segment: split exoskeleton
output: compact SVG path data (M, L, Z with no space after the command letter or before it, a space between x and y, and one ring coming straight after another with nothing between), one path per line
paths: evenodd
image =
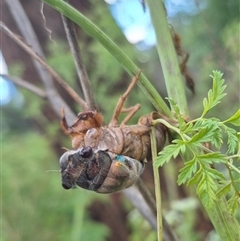
M147 160L151 160L151 148L150 135L152 120L159 118L158 113L154 112L149 115L141 117L137 125L125 125L128 121L141 106L137 105L129 109L129 113L119 126L118 122L118 118L123 109L122 108L125 100L138 79L140 72L133 79L127 90L119 100L112 119L108 126L103 126L103 119L100 113L96 111L88 111L82 112L78 115L77 119L73 125L68 126L63 110L61 124L65 133L71 136L73 149L64 153L60 159L60 163L62 179L62 184L65 189L69 189L77 185L83 188L101 193L109 193L119 191L132 185L137 181L143 170L144 164ZM165 128L160 124L156 126L157 148L159 152L165 144Z

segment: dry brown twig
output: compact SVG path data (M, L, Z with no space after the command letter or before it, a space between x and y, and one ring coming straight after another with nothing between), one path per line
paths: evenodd
M74 23L69 19L62 15L63 24L71 51L73 55L76 68L79 79L82 89L85 101L86 101L88 110L97 110L97 106L93 95L92 90L83 60L80 47L78 43L76 30L75 29Z
M21 33L25 40L27 39L27 43L32 46L32 47L44 60L44 54L40 45L38 39L24 10L21 4L18 0L9 0L4 2L7 4L13 18ZM76 116L59 94L56 90L52 80L51 76L48 72L38 61L33 59L33 63L42 83L43 83L47 96L52 108L59 117L62 115L60 111L62 107L65 107L66 115L72 120L74 120Z
M7 79L8 80L9 80L18 86L22 87L28 90L42 98L47 98L47 95L45 91L38 87L32 84L27 81L20 78L7 75L0 75L3 77Z
M48 72L49 73L53 76L54 80L58 82L72 97L82 108L84 110L88 109L87 108L87 105L85 101L79 97L79 95L68 85L66 83L47 63L29 46L18 36L15 34L9 29L7 27L4 23L0 22L0 28L12 39L21 47L33 58L39 62Z

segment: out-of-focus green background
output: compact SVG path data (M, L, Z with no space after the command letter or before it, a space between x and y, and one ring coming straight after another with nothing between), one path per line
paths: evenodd
M1 222L1 236L3 241L28 241L32 240L73 241L128 240L132 241L143 240L149 241L156 240L156 235L142 217L120 193L109 195L97 194L81 189L65 191L61 186L58 162L59 157L64 151L61 147L71 148L70 139L61 133L59 119L50 107L47 101L21 88L17 88L19 92L15 94L12 100L6 105L1 106ZM219 70L224 73L227 86L227 95L222 102L211 115L223 119L228 117L239 108L240 98L240 11L238 0L221 1L217 0L196 1L194 3L199 10L195 13L178 12L173 18L169 18L169 22L181 38L182 48L191 56L187 64L189 72L194 79L196 92L194 97L186 88L191 117L196 117L202 112L202 100L206 95L212 83L209 76L213 70ZM97 42L78 29L79 39L84 59L96 100L107 124L111 116L119 96L126 88L130 80L128 76L119 65ZM176 170L169 168L167 173L162 175L163 193L163 211L174 229L178 233L180 240L189 241L209 240L214 241L218 240L209 221L202 211L192 191L184 189L178 190L174 182L176 178ZM52 32L52 42L43 26L43 19L39 12L41 3L37 1L21 1L26 12L48 57L48 63L72 86L81 94L77 80L73 61L67 44L59 14L45 5L44 11L48 27ZM167 96L156 49L152 48L141 52L127 42L122 33L114 21L104 1L75 1L71 2L110 36L137 64L149 78L164 98ZM1 39L1 49L8 65L10 75L21 77L41 87L29 57L3 33ZM140 116L150 112L154 109L143 95L140 89L136 87L132 92L126 104L129 106L139 103L143 106L131 123L135 123ZM16 27L5 3L1 0L2 19L13 31L17 33ZM151 191L153 190L151 168L149 163L143 178ZM77 114L80 110L78 106L63 94Z

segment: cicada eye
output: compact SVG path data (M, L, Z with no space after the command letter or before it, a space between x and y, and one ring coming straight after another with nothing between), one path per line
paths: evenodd
M65 152L60 158L59 161L60 166L62 169L66 169L70 159L73 154L77 152L78 151L71 151L73 150Z
M85 120L87 117L87 115L85 114L81 116L81 120Z
M60 157L59 162L61 168L64 169L67 167L69 160L68 161L69 156L69 152L66 152Z
M87 146L87 147L82 148L79 154L82 156L80 157L86 158L90 157L93 153L93 151L91 147Z
M68 183L62 183L62 187L67 190L71 189L72 187L72 185Z

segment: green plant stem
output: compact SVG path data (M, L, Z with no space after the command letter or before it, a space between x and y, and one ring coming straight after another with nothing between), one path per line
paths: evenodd
M231 181L233 187L236 194L237 195L240 197L240 192L237 187L235 183L235 181L231 171L229 167L227 167L228 169L229 174Z
M157 48L162 67L169 98L173 99L179 108L181 113L188 116L188 110L183 84L181 78L180 71L178 65L175 51L170 33L168 24L166 20L166 16L162 0L147 0L153 24L155 29L157 41ZM211 207L204 206L217 232L222 240L227 241L239 241L240 239L239 225L235 217L230 214L226 209L226 199L222 197L216 200L216 204Z
M167 22L165 9L162 0L147 0L150 11L152 22L155 30L157 42L157 49L164 76L166 86L169 98L173 99L175 103L176 103L180 110L181 114L188 116L188 109L187 104L184 87L177 58L172 38L170 33L169 26Z
M163 234L162 217L162 213L161 196L161 191L160 180L159 175L158 168L155 164L154 166L154 161L156 160L157 154L156 142L155 133L155 129L153 126L151 129L151 149L153 165L154 182L155 190L156 203L157 213L157 227L158 241L163 241Z
M105 34L94 24L88 19L78 11L67 3L63 1L59 0L41 0L46 3L70 19L78 25L89 35L99 42L122 66L128 73L131 77L135 76L139 69L111 39ZM141 89L154 106L156 110L164 114L169 117L172 117L172 114L167 105L153 86L142 72L139 78L138 84Z
M221 238L221 240L228 241L239 241L240 239L240 234L239 230L240 230L239 224L235 217L229 213L226 209L227 204L226 203L226 199L222 197L216 200L216 205L210 206L212 207L204 206L208 214L210 219L214 226L217 232ZM170 129L171 129L180 135L180 131L177 127L173 126L165 120L161 119L160 119L152 121L154 126L157 123L161 123L165 125ZM211 150L201 145L202 146L198 146L199 153L202 151L208 152L212 152ZM227 163L225 164L227 165L234 170L239 173L239 170L226 159ZM181 134L183 135L183 140L190 140L190 137L185 134ZM199 196L200 200L201 202L201 196L200 198Z
M233 165L233 164L229 162L228 161L226 165L233 170L239 174L240 174L240 170Z

